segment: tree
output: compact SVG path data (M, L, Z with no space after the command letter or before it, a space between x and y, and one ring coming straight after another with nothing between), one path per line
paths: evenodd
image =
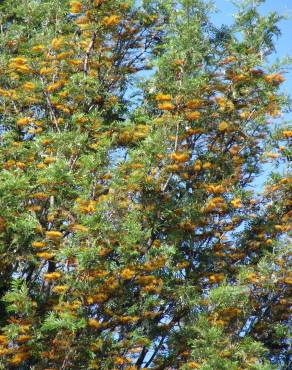
M240 369L289 369L289 351L288 313L291 276L288 269L289 255L288 237L291 178L284 168L290 157L288 143L292 135L286 122L280 124L277 118L290 103L280 89L285 65L268 63L268 56L274 51L275 37L280 34L277 24L282 19L276 12L262 17L257 7L262 1L247 1L240 5L233 25L216 28L209 19L211 5L201 0L158 1L145 0L142 4L126 0L38 1L5 0L1 6L1 31L0 94L1 109L0 184L0 296L0 363L3 369ZM272 170L264 190L259 193L253 185L253 178Z

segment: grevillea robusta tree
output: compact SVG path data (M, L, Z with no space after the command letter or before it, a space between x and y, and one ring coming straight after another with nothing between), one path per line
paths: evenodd
M292 133L281 112L289 108L289 102L279 86L285 81L285 64L268 62L279 35L278 22L282 19L276 12L263 17L258 10L261 0L239 2L233 25L217 28L210 22L211 4L202 0L84 0L70 2L66 0L3 0L0 6L0 126L0 369L63 369L200 369L204 370L237 369L288 369L290 365L288 320L292 277L289 273L289 230L291 178L288 173L289 145ZM267 182L262 189L256 184L264 175Z

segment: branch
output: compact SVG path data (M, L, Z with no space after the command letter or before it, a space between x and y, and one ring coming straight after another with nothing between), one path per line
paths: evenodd
M162 337L159 343L155 349L152 355L149 360L146 364L145 367L148 368L157 354L163 344L165 337L166 336L162 336Z
M93 34L90 42L88 47L86 51L86 54L83 67L84 74L87 75L88 73L88 68L89 58L92 51L94 47L94 43L97 35L96 36L96 32L93 32Z
M141 368L142 364L147 353L148 352L145 346L144 346L140 355L136 362L136 367Z
M257 317L256 315L255 315L248 318L243 326L240 330L237 335L241 338L243 338L250 333L253 328L258 321L263 319L271 305L277 301L283 292L284 291L280 291L279 293L273 296L265 303L260 307L260 311Z
M60 133L60 131L57 120L54 109L53 110L53 105L50 98L49 94L45 91L44 86L44 81L42 77L40 77L43 87L43 93L46 99L47 105L49 109L50 113L51 119L56 127L57 131Z
M176 152L178 144L178 136L179 126L179 122L178 120L176 130L176 134L174 150ZM163 193L166 189L171 179L173 174L171 173L163 186L161 186L161 190Z

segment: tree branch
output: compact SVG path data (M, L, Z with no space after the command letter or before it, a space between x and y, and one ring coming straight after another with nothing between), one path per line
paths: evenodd
M86 75L88 74L88 70L89 58L92 51L94 47L94 43L96 38L96 32L93 32L93 34L90 42L88 47L86 51L86 54L83 67L84 74Z

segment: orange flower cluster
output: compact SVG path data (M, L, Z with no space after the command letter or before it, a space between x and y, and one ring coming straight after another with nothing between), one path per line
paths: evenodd
M195 121L199 119L201 115L201 113L197 111L193 111L193 112L186 113L186 116L187 120L191 121Z
M108 27L113 27L119 24L121 20L120 16L116 15L110 15L112 16L107 16L103 18L101 23L105 26Z
M18 73L23 74L27 74L31 72L31 70L28 64L28 62L27 58L23 57L17 57L11 59L9 65L9 69L10 67L11 71L15 71Z
M63 234L59 231L52 230L50 231L46 231L46 236L49 240L50 239L54 240L59 239L61 238Z
M175 109L175 106L170 102L163 102L165 103L158 104L158 108L161 110L171 111Z
M82 12L82 8L83 8L82 2L78 1L73 1L69 4L71 5L71 10L70 8L71 13L76 14L80 13Z
M44 274L44 279L47 281L54 281L60 279L60 278L62 275L61 273L56 271L57 272L53 272Z
M274 74L268 75L265 76L265 79L268 83L278 85L284 82L285 80L285 79L281 74L275 73Z

